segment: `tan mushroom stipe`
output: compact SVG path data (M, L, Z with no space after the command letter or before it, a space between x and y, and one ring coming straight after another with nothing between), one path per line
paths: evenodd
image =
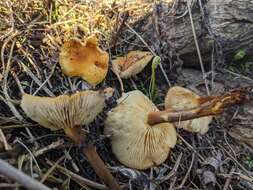
M142 92L136 90L124 94L118 101L118 105L108 113L108 116L105 122L105 126L104 133L110 137L113 152L121 163L129 167L142 170L158 165L165 161L171 149L175 146L177 139L176 131L173 125L169 123L162 123L151 126L147 124L147 117L149 112L158 110L156 107Z
M105 106L105 99L109 98L113 93L113 88L108 88L100 91L87 90L82 92L78 92L70 96L66 95L62 95L57 97L43 97L33 96L28 94L24 94L21 102L21 106L25 113L33 120L37 122L41 125L52 130L64 129L66 133L72 128L76 126L84 125L88 124L93 121L98 114L102 111Z
M89 37L84 45L78 40L74 39L68 40L70 41L65 42L61 49L59 60L60 65L64 74L68 76L77 76L81 77L89 83L93 85L96 85L103 81L107 74L108 70L109 56L107 52L101 50L98 46L98 40L94 37Z
M112 65L113 71L116 75L118 74L121 78L126 79L139 73L144 69L146 65L150 62L153 57L152 53L151 52L141 51L130 51L129 53L121 57L117 57L116 59L112 61Z
M200 106L200 98L202 98L193 92L185 88L177 86L170 88L165 98L165 109L171 109L176 111L179 110L185 110L193 108ZM185 129L187 131L192 132L196 132L201 134L205 134L208 130L209 128L209 124L212 120L213 116L206 116L208 117L204 117L190 120L187 121L175 122L176 127Z

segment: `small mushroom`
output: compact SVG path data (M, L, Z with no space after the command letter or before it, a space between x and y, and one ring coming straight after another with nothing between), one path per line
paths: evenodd
M108 70L109 56L107 52L101 50L98 46L98 41L96 37L92 36L88 38L87 37L85 45L76 39L72 39L64 43L61 49L59 58L59 62L61 67L64 74L71 77L74 76L78 76L82 78L92 85L96 85L103 81L107 74Z
M119 57L118 57L114 60L112 62L113 71L119 73L119 76L124 79L130 78L130 77L135 75L141 72L145 67L151 60L153 58L153 54L150 52L140 51L136 50L138 51L131 51L127 54L125 56Z
M251 99L250 94L252 90L252 87L244 87L228 92L223 95L219 96L213 96L201 97L197 98L198 96L190 91L176 87L175 89L181 89L179 90L175 90L171 89L170 94L166 96L167 101L166 105L167 109L160 111L153 111L148 114L148 124L152 126L164 122L175 122L191 120L208 116L212 116L217 115L223 113L226 107L232 106L246 101L247 100ZM210 122L209 119L203 121L204 125L203 125L197 121L198 124L196 126L194 122L190 122L190 125L195 125L193 128L205 126L207 125L205 124ZM201 129L197 129L203 133L209 128L203 130ZM185 103L187 106L189 103L191 108L185 108ZM193 131L187 125L187 130ZM195 103L196 107L192 107ZM182 105L182 109L178 109L179 106L181 108ZM167 102L172 101L172 104ZM175 108L171 108L173 105Z
M121 57L117 57L116 59L112 60L112 71L114 72L118 79L120 83L121 87L121 91L123 91L123 84L121 78L123 79L127 79L131 77L132 76L136 75L141 72L152 59L153 58L153 54L150 52L144 51L140 51L136 50L138 51L131 51L127 54Z
M159 110L156 107L142 92L135 90L124 94L117 102L117 106L110 111L106 120L104 133L110 137L113 152L121 163L129 167L143 170L160 164L166 160L171 149L175 146L177 139L176 131L173 125L167 122L158 124L152 126L147 123L148 113Z
M85 135L81 128L81 125L86 125L93 121L97 115L101 112L106 105L105 101L113 95L114 90L111 88L106 88L106 89L97 91L93 91L89 90L77 93L70 96L66 95L62 95L57 97L41 97L24 94L21 101L21 107L28 116L33 120L39 123L41 126L55 130L63 129L66 135L72 139L78 146L83 146L83 151L95 171L98 175L106 184L110 189L121 189L101 159L96 151L95 147L90 143L85 141Z
M198 107L202 104L201 97L188 89L182 87L176 86L169 89L165 98L165 109L171 109L175 111L186 110L187 110ZM209 128L209 124L212 120L213 116L206 116L208 117L203 117L195 119L184 121L179 121L174 123L178 128L182 128L187 131L192 132L196 132L201 134L205 134L208 130Z

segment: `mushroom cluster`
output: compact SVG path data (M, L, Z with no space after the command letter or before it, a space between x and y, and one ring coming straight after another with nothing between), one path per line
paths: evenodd
M208 125L212 119L212 115L216 115L222 113L225 107L245 100L245 92L239 90L228 93L222 96L201 97L187 89L180 87L174 87L168 90L165 100L165 110L159 111L153 103L141 92L137 90L124 93L117 103L117 106L110 111L105 122L105 126L104 133L110 137L113 152L121 163L129 167L142 170L158 165L166 160L171 149L175 146L177 139L176 131L172 122L181 123L181 125L176 124L177 127L181 127L186 130L192 132L197 132L203 134L208 131Z
M205 97L201 97L189 90L181 87L176 86L169 89L165 98L165 110L160 111L151 100L138 90L131 91L123 94L117 101L117 106L109 111L105 123L104 134L110 138L113 152L121 163L129 167L142 170L161 164L166 160L171 150L176 144L177 140L177 136L175 127L182 128L188 131L203 134L207 132L209 123L212 121L213 116L222 112L226 106L235 104L245 99L245 91L241 90L231 92L222 96ZM97 153L95 148L91 142L86 141L86 135L82 129L82 125L87 125L94 120L99 113L104 109L107 100L112 97L114 91L111 87L105 89L96 91L88 90L82 92L78 92L70 96L66 95L61 95L57 97L41 97L24 94L21 101L21 107L26 114L33 120L37 122L42 126L54 130L63 129L66 135L70 138L78 145L83 147L83 152L99 177L107 185L109 189L120 190L121 188ZM109 54L98 47L98 40L93 36L86 39L84 44L77 40L73 39L65 42L61 50L59 60L60 65L64 74L68 76L77 76L81 77L89 83L95 86L105 79L108 70ZM151 52L133 51L112 61L112 70L117 76L121 84L121 88L123 93L123 84L121 78L126 79L141 72L148 63L152 60L153 56Z

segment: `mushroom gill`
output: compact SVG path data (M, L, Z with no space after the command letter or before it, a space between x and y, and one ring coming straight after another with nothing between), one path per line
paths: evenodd
M162 123L152 126L147 123L148 113L152 111L159 111L156 107L142 92L135 90L124 94L118 101L118 105L108 113L108 116L105 122L104 134L109 135L110 141L111 139L112 150L120 162L129 167L137 169L146 169L160 164L166 160L171 149L175 146L177 139L176 132L174 126L169 123Z
M63 129L66 135L74 141L79 147L83 147L82 149L88 160L101 180L103 180L107 186L111 189L120 190L121 188L113 177L108 169L98 154L95 147L90 142L86 142L86 136L84 132L81 127L82 125L86 125L93 121L97 115L101 112L106 105L105 101L113 95L114 90L111 87L106 89L97 91L86 90L88 91L78 92L70 96L63 95L56 97L41 97L24 94L21 101L21 107L28 116L33 120L37 122L42 126L54 130Z

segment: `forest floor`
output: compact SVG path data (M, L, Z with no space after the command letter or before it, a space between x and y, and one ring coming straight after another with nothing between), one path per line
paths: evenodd
M0 71L0 157L34 178L41 181L49 187L60 189L94 189L84 184L85 178L102 184L81 152L61 131L53 132L40 126L28 118L18 105L22 92L40 96L55 96L93 88L84 81L77 77L67 77L62 74L58 61L59 51L63 42L73 37L83 40L89 35L94 34L99 38L102 49L108 52L112 58L127 52L123 45L127 40L120 36L121 22L119 18L124 18L124 13L129 12L128 27L132 25L142 14L149 11L152 7L152 3L141 1L141 5L134 1L126 5L122 2L115 3L88 1L30 0L8 0L0 2L0 46L1 50ZM231 108L213 121L207 134L201 135L178 130L178 142L168 158L162 165L143 171L139 171L128 168L120 164L112 153L109 140L102 135L106 111L99 116L89 127L88 137L92 139L100 155L118 181L128 189L225 189L253 189L253 134L252 130L253 116L253 105L244 105ZM253 84L253 75L252 60L241 59L215 69L215 81L210 81L211 93L216 95L234 88ZM189 88L200 94L206 94L201 70L181 66L176 69L176 73L165 69L171 86L177 85ZM149 96L149 85L151 77L149 65L143 72L130 80L123 81L127 91L139 89ZM157 95L154 101L159 108L163 108L163 100L169 86L160 70L157 68L156 83L156 89ZM109 86L115 88L119 96L119 84L115 75L110 70L105 81L96 87L96 89ZM0 189L12 189L19 188L19 186L0 174ZM144 44L139 44L140 50L147 50Z

